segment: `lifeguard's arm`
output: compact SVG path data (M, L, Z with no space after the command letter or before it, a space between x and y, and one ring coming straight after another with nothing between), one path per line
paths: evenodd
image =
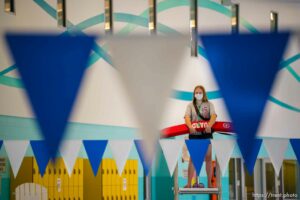
M197 131L192 127L191 118L190 117L186 115L184 118L185 118L185 123L188 127L190 131L190 133L194 133Z
M216 114L212 114L211 117L211 118L208 123L209 126L211 127L215 124L217 116Z
M189 127L187 128L192 128L191 119L190 117L186 115L184 118L185 120L185 124Z
M214 105L210 102L209 105L210 103L210 121L209 119L208 125L210 128L214 125L216 121L217 115L215 111Z

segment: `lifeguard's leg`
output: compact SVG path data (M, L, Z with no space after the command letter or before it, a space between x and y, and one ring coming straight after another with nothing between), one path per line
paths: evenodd
M208 181L208 187L211 188L212 186L211 179L212 181L212 148L211 144L210 144L207 151L205 159L206 165L206 170Z
M188 181L186 186L184 187L186 188L190 188L191 186L192 179L194 175L195 170L191 159L189 160L188 169Z

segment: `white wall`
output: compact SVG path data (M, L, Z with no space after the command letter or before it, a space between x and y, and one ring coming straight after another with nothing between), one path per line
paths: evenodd
M133 127L137 126L135 118L123 87L116 70L101 58L87 70L86 77L77 103L71 121L76 122ZM282 137L299 137L300 107L300 92L299 81L291 73L292 69L300 75L300 60L291 64L290 70L284 69L280 70L271 95L277 99L298 109L298 112L287 109L269 101L260 134L265 136ZM16 0L16 15L7 14L0 10L0 72L15 63L10 59L3 35L10 30L41 31L52 31L60 33L66 30L57 27L55 19L48 14L36 3L30 0ZM246 20L259 30L269 30L269 11L274 10L279 12L279 29L298 29L300 14L300 1L273 0L253 1L241 0L237 1L240 5L240 17ZM218 88L207 61L201 57L193 58L189 56L189 50L187 47L185 59L174 84L173 89L191 92L195 85L202 84L210 91L216 91ZM33 115L27 101L23 89L3 85L0 78L0 115L27 117L32 117ZM67 12L68 20L75 25L104 12L104 0L73 0L67 2ZM230 32L230 19L223 14L211 9L199 7L199 33L216 31L221 32ZM189 6L183 6L170 8L158 13L158 22L168 26L180 33L189 33ZM161 127L165 127L183 122L183 115L188 102L170 98ZM114 0L114 12L138 15L147 10L148 0ZM218 120L229 120L222 98L213 100L218 114ZM299 42L295 38L290 43L285 57L289 58L299 53ZM82 30L88 34L104 34L104 22ZM124 30L124 26L128 28L128 24L124 22L114 22L115 35ZM147 27L136 26L130 34L149 34ZM15 70L4 75L8 77L19 78ZM45 1L55 9L55 0ZM0 1L0 8L4 7L4 1ZM244 27L240 26L242 31L247 31ZM106 45L99 41L98 45ZM210 1L218 4L218 1Z

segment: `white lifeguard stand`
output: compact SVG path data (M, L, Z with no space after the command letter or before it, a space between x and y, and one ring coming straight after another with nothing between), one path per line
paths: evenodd
M178 181L178 163L177 165L174 172L174 189L173 187L174 193L174 200L178 200L179 199L179 195L189 195L194 194L192 195L203 194L215 194L218 196L217 200L222 200L222 190L220 172L219 164L218 163L216 158L216 177L217 187L213 188L179 188ZM186 147L184 147L183 150L183 154L182 161L185 162L189 162L189 156L188 156Z

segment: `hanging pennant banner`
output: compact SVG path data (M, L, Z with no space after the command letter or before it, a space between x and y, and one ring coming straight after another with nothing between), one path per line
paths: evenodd
M160 140L160 144L164 155L167 163L170 174L170 176L172 176L176 166L178 159L179 154L181 151L184 144L184 140L176 140L172 139L168 140L166 139L164 140Z
M66 125L74 103L88 60L89 55L94 43L94 37L80 35L76 36L65 35L61 36L46 34L23 34L11 33L6 35L6 39L12 55L20 74L32 107L37 119L41 132L44 136L48 151L51 157L55 158L60 142L63 137Z
M22 141L24 140L19 141L13 140L6 140L8 141L4 141L4 146L8 156L8 158L10 162L15 179L17 175L28 147L29 143L29 141Z
M60 148L60 152L63 159L69 175L70 177L72 174L74 165L75 165L79 151L80 151L82 142L79 140L64 140L61 145Z
M39 167L40 175L43 177L44 174L50 159L50 156L47 150L46 146L46 142L43 140L39 140L41 141L30 141L31 147L33 151L38 167Z
M289 142L289 140L287 139L275 139L267 138L263 140L264 145L269 155L270 159L272 162L277 176L279 176L280 171L284 158L285 153L287 149Z
M171 88L176 74L182 62L185 49L188 45L189 37L179 36L146 36L114 37L107 39L111 50L113 63L118 70L123 81L124 85L127 90L132 104L132 108L135 113L139 123L139 133L145 141L144 148L148 157L151 157L155 150L160 135L159 126L164 110L165 104L172 92Z
M253 172L257 158L259 152L261 147L262 141L262 139L254 139L253 142L252 149L249 149L246 153L242 155L247 169L250 175L254 174L253 173Z
M138 153L143 166L144 171L144 175L147 176L149 172L152 165L153 160L155 156L155 153L151 154L152 155L147 154L145 149L144 144L145 142L142 140L137 140L133 141L135 142L136 149Z
M185 140L186 145L190 155L190 157L195 168L197 176L198 175L199 175L201 170L202 164L203 162L208 149L209 143L210 145L210 140L208 139L202 139L200 140Z
M133 141L131 140L110 140L109 143L111 149L118 168L118 172L120 176L121 176L125 165L130 152L132 147Z
M252 148L255 144L254 139L256 135L257 131L266 102L268 99L275 76L279 68L279 64L281 60L289 37L289 33L278 33L274 34L268 33L262 33L258 34L234 34L204 35L200 38L205 48L209 62L213 71L230 116L233 122L233 128L237 134L239 147L246 163L248 163L247 158L252 157L248 153L253 154Z
M87 155L89 159L90 164L93 170L94 176L96 176L102 159L104 153L107 145L108 140L84 140L83 142Z
M0 140L0 151L3 143L3 142L4 141Z
M216 156L221 170L223 177L225 173L231 156L233 152L235 145L235 140L231 139L226 139L222 140L211 140L212 146L212 147L216 153Z
M295 154L299 165L300 165L300 139L290 139L290 142Z

